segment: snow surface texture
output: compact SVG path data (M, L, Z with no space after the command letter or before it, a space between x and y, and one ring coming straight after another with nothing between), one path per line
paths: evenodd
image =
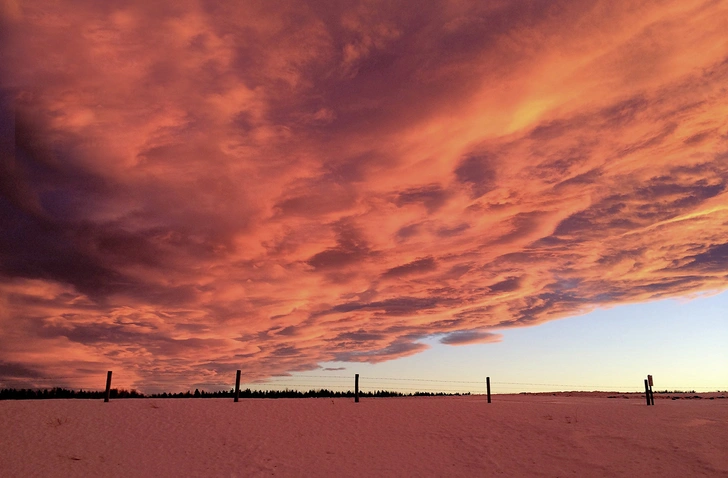
M359 404L350 399L248 399L235 403L230 399L131 399L106 402L96 400L0 401L0 477L52 476L278 476L532 476L667 477L728 476L728 400L658 400L655 407L647 407L642 400L585 396L497 395L489 405L482 396L362 399Z

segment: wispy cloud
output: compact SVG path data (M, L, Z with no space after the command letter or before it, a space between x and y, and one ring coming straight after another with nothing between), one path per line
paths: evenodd
M314 368L333 360L378 362L421 352L429 335L453 345L499 340L493 329L535 324L605 306L725 289L728 284L728 131L724 85L728 83L727 7L719 2L442 2L413 9L405 2L358 2L354 4L283 2L274 7L203 0L167 3L132 1L112 6L82 1L20 3L2 18L0 223L0 378L74 377L80 384L93 370L122 369L130 387L162 387L171 383L229 383L228 372L242 367L251 379Z

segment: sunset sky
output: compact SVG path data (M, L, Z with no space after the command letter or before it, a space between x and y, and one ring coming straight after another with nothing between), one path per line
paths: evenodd
M473 381L492 375L503 382L634 387L650 372L665 386L728 389L728 278L728 1L535 1L341 2L182 0L173 2L0 0L0 386L103 387L106 370L114 370L116 386L146 391L229 388L239 368L245 383L309 374L306 390L331 384L326 374Z

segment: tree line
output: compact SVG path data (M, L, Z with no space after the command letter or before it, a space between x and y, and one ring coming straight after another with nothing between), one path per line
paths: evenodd
M76 391L58 387L48 389L22 389L6 388L0 390L0 400L45 399L100 399L105 397L105 391L98 391L80 390ZM110 398L118 399L119 398L145 398L145 395L135 390L117 389L110 389Z
M57 387L49 389L18 389L10 388L0 389L0 400L47 399L102 399L105 395L104 391L72 390ZM302 392L297 390L252 390L248 388L239 392L239 398L354 398L354 391L336 391L325 389L319 389ZM209 392L199 390L174 393L170 392L157 393L147 395L135 390L117 389L110 389L110 399L135 398L234 398L234 390ZM359 397L395 397L428 396L451 396L470 395L470 393L424 392L405 393L383 390L359 392Z

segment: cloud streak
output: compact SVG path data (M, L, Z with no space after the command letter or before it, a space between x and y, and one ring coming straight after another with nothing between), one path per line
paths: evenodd
M231 370L242 368L251 380L314 368L327 361L379 362L418 353L427 347L420 340L434 335L450 345L498 341L495 329L533 325L600 307L725 289L728 283L728 163L726 6L718 2L441 2L414 10L400 2L347 4L282 2L276 7L192 0L152 6L135 0L111 7L82 1L21 3L2 17L0 223L0 379L32 381L58 375L82 385L98 370L122 370L128 385L150 390L181 383L223 386Z

